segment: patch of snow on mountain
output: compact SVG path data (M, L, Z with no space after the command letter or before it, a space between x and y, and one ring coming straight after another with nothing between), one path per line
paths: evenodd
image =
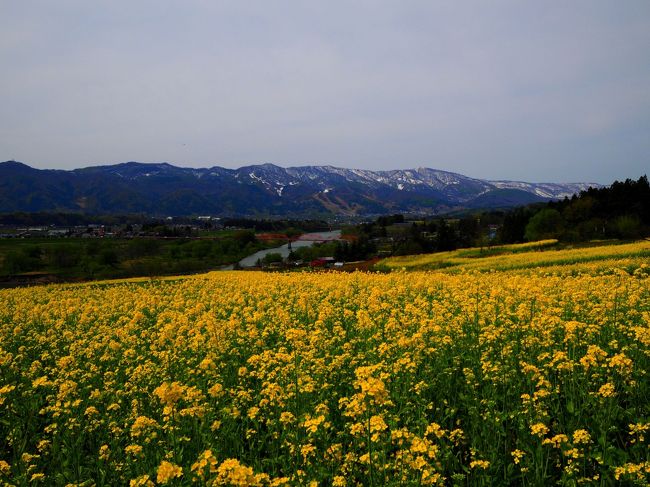
M250 178L258 181L265 185L269 184L263 179L257 176L256 176L254 172L249 173L249 175Z
M544 198L553 199L560 199L566 197L570 197L574 194L586 189L590 186L599 187L600 185L589 183L529 183L517 181L489 181L496 187L502 189L517 189L530 192Z

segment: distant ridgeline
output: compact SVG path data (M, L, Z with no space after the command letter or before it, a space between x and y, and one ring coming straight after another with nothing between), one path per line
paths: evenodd
M231 170L221 167L201 168L181 168L166 163L146 164L133 162L71 170L39 170L18 162L0 162L0 213L29 212L50 212L91 214L142 214L150 216L187 216L208 215L221 217L288 218L366 217L398 213L428 215L444 214L451 211L492 208L509 208L530 203L561 199L596 185L592 183L573 183L565 184L483 180L429 168L383 171L374 171L323 166L307 166L284 168L269 164L253 165Z

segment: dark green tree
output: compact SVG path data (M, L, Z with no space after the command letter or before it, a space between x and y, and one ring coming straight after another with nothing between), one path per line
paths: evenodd
M528 241L533 241L546 239L557 238L562 234L564 227L564 221L559 211L551 208L545 208L537 213L531 218L526 226L524 238Z

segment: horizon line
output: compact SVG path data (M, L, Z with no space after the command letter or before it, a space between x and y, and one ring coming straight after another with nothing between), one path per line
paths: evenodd
M11 163L20 164L35 170L44 171L57 171L70 172L88 169L106 167L111 167L128 164L150 165L154 166L167 165L178 169L195 170L207 170L216 168L231 171L237 171L246 168L264 166L271 166L283 169L295 169L313 167L339 169L353 171L364 171L374 173L383 173L403 171L416 171L424 169L445 173L457 175L470 179L491 182L517 182L531 184L593 184L605 186L617 181L625 181L616 179L610 183L605 183L593 181L526 181L518 179L489 179L470 176L459 172L427 166L422 166L399 169L364 169L352 167L339 166L331 164L310 164L283 166L277 163L269 162L252 163L242 165L238 167L227 167L218 165L204 166L182 166L172 162L166 161L149 161L145 162L139 161L129 161L110 163L101 163L94 165L85 166L68 169L56 168L39 168L15 159L10 159L0 162L0 164ZM634 179L629 177L625 179Z

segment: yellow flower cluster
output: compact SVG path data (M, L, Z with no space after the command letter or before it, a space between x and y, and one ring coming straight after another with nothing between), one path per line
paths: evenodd
M171 463L167 461L162 461L157 470L157 475L156 479L157 483L162 484L166 484L175 478L182 476L182 468L177 465Z

